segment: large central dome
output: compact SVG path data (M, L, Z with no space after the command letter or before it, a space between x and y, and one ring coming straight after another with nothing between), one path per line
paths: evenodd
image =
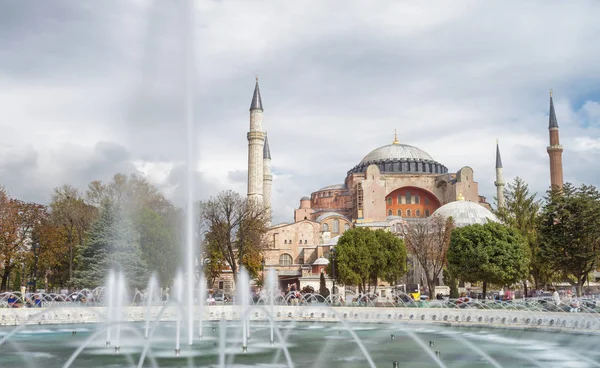
M447 168L443 165L436 161L426 152L419 148L405 144L401 144L395 139L393 143L377 148L369 153L353 168L347 174L360 173L365 172L368 166L373 165L377 165L381 173L414 174L442 174L447 173Z
M433 161L433 158L426 152L416 147L410 145L394 143L380 147L372 151L364 157L360 163L390 160L414 159L417 160L429 160Z

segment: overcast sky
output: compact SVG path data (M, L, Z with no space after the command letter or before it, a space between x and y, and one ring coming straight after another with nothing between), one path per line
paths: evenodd
M0 0L0 183L19 199L48 203L53 187L68 183L83 190L92 179L108 180L116 172L142 172L180 206L184 204L186 142L184 80L193 77L195 137L197 166L196 195L204 199L226 188L246 194L248 112L256 73L259 77L264 107L264 128L268 131L274 176L272 200L276 222L290 221L299 198L326 185L342 183L347 172L374 148L391 143L396 128L400 142L420 147L453 172L467 165L473 168L482 194L492 203L494 195L495 140L499 137L506 182L519 175L540 195L549 186L548 141L548 89L553 89L562 143L565 181L600 185L600 21L600 2L594 1L304 1L195 1L193 33L194 67L192 77L185 74L183 49L186 32L179 1L139 0L18 1Z

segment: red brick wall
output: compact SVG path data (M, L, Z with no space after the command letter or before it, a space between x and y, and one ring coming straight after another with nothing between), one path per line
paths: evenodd
M426 217L434 212L441 205L437 198L430 192L420 188L414 187L404 187L392 191L386 198L386 215L389 215L391 209L393 216L398 216L398 210L401 210L401 217ZM407 193L410 193L410 203L405 202ZM400 195L401 203L397 202Z

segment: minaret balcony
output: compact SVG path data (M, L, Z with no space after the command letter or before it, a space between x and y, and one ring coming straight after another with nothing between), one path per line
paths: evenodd
M550 152L557 151L562 152L563 150L563 146L559 144L557 145L552 145L547 147L547 151Z

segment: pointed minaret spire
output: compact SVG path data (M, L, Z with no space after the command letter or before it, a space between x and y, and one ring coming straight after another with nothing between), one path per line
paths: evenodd
M258 81L258 76L256 76L256 82L252 100L250 108L250 111L255 110L259 110L263 111L263 107L260 92Z
M556 117L555 110L553 102L552 93L552 89L550 89L550 102L549 121L549 128L558 128L557 118Z
M551 189L561 189L563 186L563 175L562 156L563 148L560 144L559 137L559 129L556 117L552 94L552 90L550 90L550 100L549 123L549 146L546 148L549 155L550 163Z
M267 135L265 135L265 139L263 153L263 159L271 159L270 149L269 146L268 139Z
M502 168L502 162L499 147L499 141L500 140L496 139L496 168Z
M506 207L505 206L504 189L505 183L503 179L503 168L500 154L498 138L496 141L496 180L494 183L497 189L497 207L498 209Z
M265 138L263 152L263 200L264 208L268 211L269 223L270 225L271 215L271 200L272 184L271 163L271 157L268 139L265 132Z

